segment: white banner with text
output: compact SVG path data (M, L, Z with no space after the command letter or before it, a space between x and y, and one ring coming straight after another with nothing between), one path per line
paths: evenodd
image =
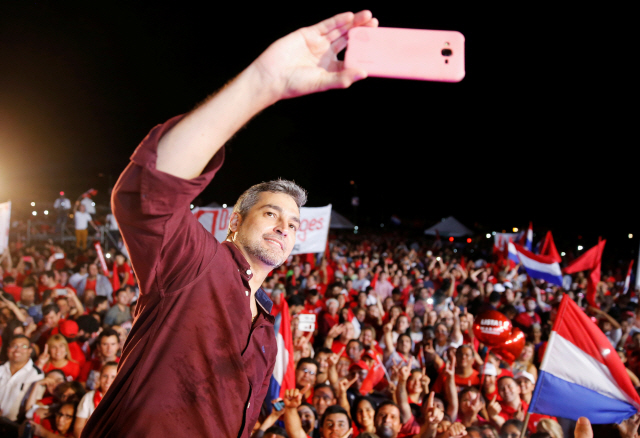
M9 240L10 223L11 211L11 201L3 203L0 203L0 253L1 255L8 246Z
M302 207L300 211L300 225L296 235L296 243L291 254L293 255L297 254L316 253L324 252L326 247L331 214L332 204L322 207ZM192 212L207 231L211 232L218 241L222 242L226 240L230 218L233 208L221 208L195 207Z

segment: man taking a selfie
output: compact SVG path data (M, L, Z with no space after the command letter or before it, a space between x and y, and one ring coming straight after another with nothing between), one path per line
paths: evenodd
M192 112L154 128L138 147L114 189L112 205L141 288L134 324L124 348L116 379L83 430L83 436L199 436L248 437L257 419L270 380L277 351L269 297L259 288L269 272L286 260L294 247L301 207L306 201L306 193L292 181L280 180L255 185L241 195L231 216L227 241L221 244L196 221L189 208L190 202L208 185L224 160L224 144L254 115L277 101L336 88L346 88L367 75L364 71L344 69L336 54L346 47L348 29L359 26L377 27L377 22L368 11L340 14L311 27L302 28L275 42L233 81Z

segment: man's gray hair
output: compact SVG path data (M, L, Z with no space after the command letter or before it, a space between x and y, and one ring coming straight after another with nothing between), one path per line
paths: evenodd
M232 211L237 213L244 218L249 211L258 201L261 192L282 193L291 196L299 208L305 205L307 201L307 192L294 182L283 179L278 179L267 182L263 182L255 185L246 190L238 199ZM227 239L233 234L229 229Z

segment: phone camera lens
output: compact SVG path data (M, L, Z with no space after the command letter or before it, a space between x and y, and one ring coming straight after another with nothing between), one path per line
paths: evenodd
M444 56L451 56L452 54L452 50L447 48L443 49L442 48L441 54Z

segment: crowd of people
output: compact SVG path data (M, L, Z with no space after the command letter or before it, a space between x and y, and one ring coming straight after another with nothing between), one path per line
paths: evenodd
M557 308L562 299L573 299L590 314L626 364L633 386L640 388L640 311L634 293L622 294L621 279L606 273L598 287L598 308L583 302L587 279L581 274L574 276L570 290L531 279L513 262L492 258L490 250L464 255L452 246L437 247L391 234L332 236L325 255L294 255L272 273L261 286L275 304L272 311L280 323L290 321L294 353L295 387L286 388L283 396L265 400L253 437L457 437L492 438L520 436L523 429L528 436L558 438L571 435L574 423L563 418L533 414L524 422ZM37 437L80 436L87 420L115 378L121 351L134 320L138 286L127 256L113 248L108 254L108 270L101 268L95 250L46 244L27 246L13 242L0 258L1 309L0 392L1 436L17 436L29 427ZM474 337L473 319L487 310L500 311L528 336L520 356L513 361L487 348ZM633 417L619 425L608 425L609 436L636 437L640 417Z

